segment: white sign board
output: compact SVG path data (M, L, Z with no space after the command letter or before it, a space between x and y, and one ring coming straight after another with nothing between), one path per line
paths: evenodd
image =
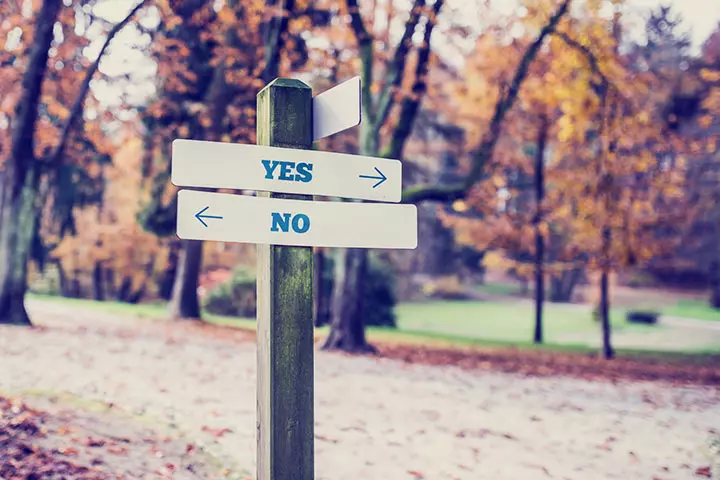
M317 140L350 128L359 125L361 121L361 76L356 76L318 95L313 98L313 140Z
M177 221L177 234L180 239L282 245L363 248L413 249L417 247L417 210L414 205L341 202L320 202L237 195L186 190L180 190L178 194Z
M171 181L177 186L215 188L242 189L283 193L332 196L357 199L396 202L401 201L402 173L402 162L396 160L320 151L217 142L178 139L173 141L172 150Z

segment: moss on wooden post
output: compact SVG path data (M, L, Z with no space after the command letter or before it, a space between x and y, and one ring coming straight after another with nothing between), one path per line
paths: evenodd
M311 247L294 247L258 245L257 316L257 448L257 480L310 480L314 479L313 336L313 253ZM297 80L279 78L267 85L257 96L257 136L259 145L308 149L312 147L312 90L305 84ZM285 198L312 200L312 196L261 193L261 195Z

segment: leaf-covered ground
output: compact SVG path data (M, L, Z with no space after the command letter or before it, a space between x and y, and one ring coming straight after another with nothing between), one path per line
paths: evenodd
M219 476L219 467L208 467L212 462L191 443L169 437L141 424L106 413L91 412L75 407L61 406L55 401L34 397L28 401L0 396L0 479L93 480L120 479L127 480L144 478L209 479Z
M441 351L384 345L381 350L386 357L358 357L316 352L316 478L338 480L349 478L418 479L652 479L671 480L708 477L711 460L704 445L720 428L720 397L717 359L708 358L710 364L619 359L611 364L583 355L541 353ZM184 434L192 444L213 454L241 478L253 478L255 455L255 348L252 336L244 331L185 323L174 325L119 317L33 301L31 311L40 328L0 327L0 392L65 392L153 422L161 422Z

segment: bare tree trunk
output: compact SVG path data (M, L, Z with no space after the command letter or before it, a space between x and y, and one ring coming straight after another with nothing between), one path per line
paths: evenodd
M602 324L603 346L603 355L606 359L610 359L614 357L614 351L611 344L611 335L609 290L609 252L611 237L610 227L605 226L602 233L603 239L603 269L601 274L600 287L600 304L599 308Z
M61 263L59 260L54 260L58 274L58 279L59 285L60 295L64 297L69 297L67 278Z
M715 309L720 309L720 262L716 260L711 262L709 276L711 289L709 302L711 307Z
M583 272L582 268L574 267L573 268L563 271L556 275L552 276L550 283L550 296L549 300L552 302L562 303L571 302L574 289L579 282Z
M73 270L72 289L72 298L82 298L82 288L80 280L80 270L76 268Z
M365 273L367 269L367 251L363 249L344 249L339 251L335 266L335 282L333 296L331 331L324 344L322 349L337 349L354 353L373 353L377 350L366 342L362 296L364 291Z
M105 301L104 275L104 269L101 262L95 262L93 273L93 294L94 300L99 301Z
M542 116L538 137L535 166L536 213L534 218L535 236L535 261L536 265L535 272L535 324L533 340L535 344L539 344L543 343L543 309L545 289L544 282L544 238L541 230L541 226L543 218L542 207L545 194L544 189L544 160L549 123L547 117Z
M169 314L172 319L201 319L200 306L197 291L202 262L202 257L203 241L188 240L183 242L184 246L180 255L177 274L173 290L173 295L169 305Z
M25 184L20 189L19 195L13 199L8 194L2 203L3 207L0 213L0 223L2 227L0 231L0 323L20 325L32 325L23 302L27 291L28 269L28 261L32 239L35 232L36 218L38 214L35 204L38 191L37 172L30 171L25 174ZM3 191L7 194L17 188L13 185L6 185ZM12 175L7 176L12 179Z
M117 291L115 283L115 271L111 268L107 268L104 273L105 275L104 283L106 292L108 298L112 298L117 295Z
M172 297L173 287L177 277L177 273L179 258L178 245L174 243L169 246L168 260L168 264L165 270L162 274L158 283L159 297L166 301L170 301Z
M314 267L313 275L314 309L314 323L316 327L321 327L327 323L327 319L325 315L326 311L326 306L328 299L324 287L325 253L323 249L317 247L314 252L314 257L313 261Z
M15 111L9 155L5 162L0 213L0 323L23 325L31 325L24 303L27 287L28 261L38 213L35 205L39 186L39 173L33 151L34 137L38 116L38 106L47 68L48 54L53 37L53 29L62 4L61 0L45 0L35 22L34 40L23 77L21 94Z
M122 302L127 302L131 291L132 281L130 277L124 277L119 288L118 288L116 297L117 301Z
M710 304L712 308L716 309L720 309L720 283L716 283L713 287L711 291Z
M145 270L145 276L140 286L135 292L131 292L128 299L128 303L135 304L139 303L142 300L146 293L148 284L151 280L155 269L155 257L152 257L146 265Z

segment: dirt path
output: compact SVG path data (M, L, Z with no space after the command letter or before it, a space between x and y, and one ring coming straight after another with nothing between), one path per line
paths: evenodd
M316 353L316 479L340 480L348 478L395 479L645 479L679 480L696 478L695 471L710 464L702 449L713 431L720 431L720 395L716 388L674 387L660 383L615 384L566 378L525 378L518 375L464 371L454 367L405 364L395 360ZM33 302L30 311L43 329L0 327L0 392L66 391L89 400L109 402L136 415L144 415L177 427L241 474L253 479L255 456L255 344L241 340L242 335L204 335L147 321L133 321L48 303Z

